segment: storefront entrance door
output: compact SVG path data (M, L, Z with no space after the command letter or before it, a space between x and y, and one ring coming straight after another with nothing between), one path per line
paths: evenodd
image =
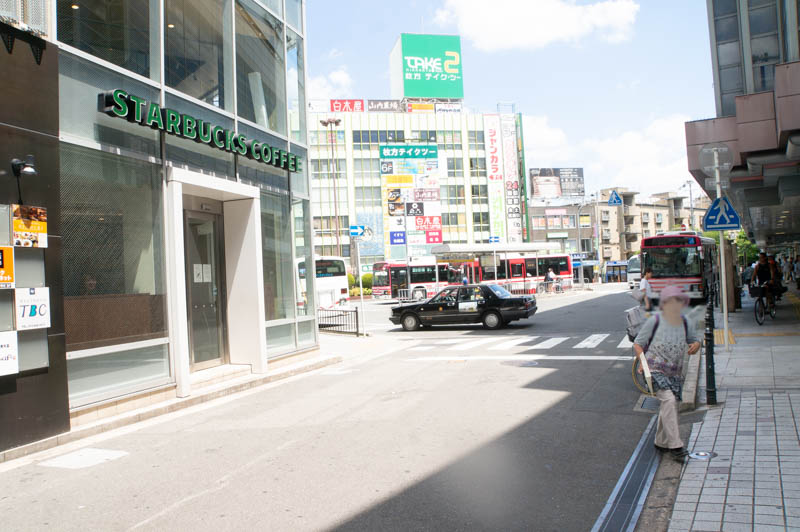
M222 227L222 217L214 214L185 211L185 236L187 296L189 336L192 370L197 370L225 363L224 306L224 278L221 241Z

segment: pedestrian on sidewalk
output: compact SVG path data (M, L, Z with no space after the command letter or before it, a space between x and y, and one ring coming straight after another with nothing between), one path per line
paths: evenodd
M794 274L794 278L797 284L797 289L800 290L800 256L796 256L795 259L793 268Z
M688 454L680 437L678 422L678 407L682 397L683 380L682 376L684 356L687 352L687 343L689 356L696 354L700 348L700 340L681 312L689 304L689 297L677 286L671 285L663 289L660 295L660 306L661 312L650 317L645 323L634 341L636 356L644 356L651 373L653 387L660 404L655 442L656 448L663 452L669 451L673 458L682 462ZM642 372L641 365L638 372Z
M647 267L644 272L644 275L640 281L639 288L642 295L642 305L646 311L652 311L652 303L655 296L652 286L650 282L653 272L651 267Z

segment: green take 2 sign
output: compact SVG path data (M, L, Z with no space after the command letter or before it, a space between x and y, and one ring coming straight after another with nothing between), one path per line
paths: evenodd
M403 33L401 37L401 42L404 96L408 98L463 98L463 87L460 36L408 34Z
M149 101L120 89L115 89L98 95L98 110L110 116L121 118L177 136L196 141L227 152L234 153L292 172L302 172L302 158L287 151L256 140L249 139L244 135L211 123L168 108L162 108L158 103Z

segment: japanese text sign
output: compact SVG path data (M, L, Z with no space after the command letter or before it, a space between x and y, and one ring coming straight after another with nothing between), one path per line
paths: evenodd
M384 159L391 158L438 158L438 145L420 145L416 146L394 145L382 145L380 148L380 158Z
M337 99L335 100L330 100L330 112L363 112L365 109L363 99Z

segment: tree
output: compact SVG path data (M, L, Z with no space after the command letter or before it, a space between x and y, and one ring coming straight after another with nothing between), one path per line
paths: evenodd
M702 234L703 237L709 238L713 239L716 243L718 247L720 243L720 236L719 238L720 232L718 231L703 231Z
M735 242L736 243L739 257L743 257L743 264L748 265L757 260L759 251L758 247L749 240L744 230L740 230L736 237Z

